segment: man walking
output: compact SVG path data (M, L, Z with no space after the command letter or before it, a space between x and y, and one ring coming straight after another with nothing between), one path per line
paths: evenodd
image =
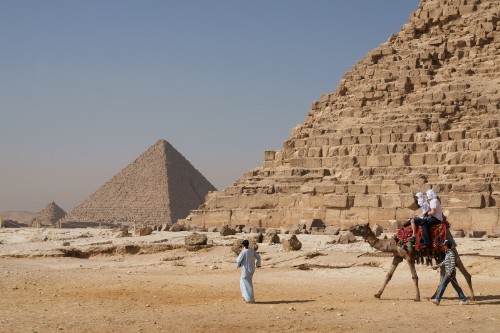
M465 296L456 279L456 261L455 252L451 248L453 243L449 240L445 240L443 244L447 249L445 253L445 257L443 261L438 265L431 266L435 270L444 265L445 270L445 274L437 292L435 299L432 299L432 302L438 306L442 297L447 286L451 282L454 288L457 292L461 300L460 305L469 304L469 299Z
M237 259L237 267L242 269L242 272L240 282L240 288L243 298L247 304L255 303L253 287L252 279L255 271L255 267L261 267L261 258L259 254L253 249L249 249L249 241L245 239L241 242L243 248Z

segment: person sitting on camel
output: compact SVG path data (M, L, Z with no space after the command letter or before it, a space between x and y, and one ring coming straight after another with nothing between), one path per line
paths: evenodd
M429 201L430 212L427 212L427 216L420 225L422 229L423 246L426 247L431 245L431 242L429 234L429 228L433 225L441 223L443 220L443 215L441 205L436 193L433 189L429 189L426 194Z
M421 192L417 192L415 196L417 197L417 202L419 206L422 213L422 216L414 216L404 225L407 226L411 223L412 231L412 240L414 243L416 233L417 231L417 225L420 226L422 225L427 217L428 212L431 210L429 204L424 196L425 195Z

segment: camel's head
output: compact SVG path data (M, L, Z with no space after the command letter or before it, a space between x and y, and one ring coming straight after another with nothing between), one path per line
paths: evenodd
M353 235L358 236L365 238L372 233L373 233L370 227L369 228L369 223L365 223L367 224L357 224L351 227L350 228L349 230Z

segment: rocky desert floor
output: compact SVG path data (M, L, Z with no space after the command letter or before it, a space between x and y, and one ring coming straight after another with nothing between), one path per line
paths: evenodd
M280 244L259 244L259 251L263 258L263 265L253 277L257 304L244 304L239 289L239 272L235 264L236 256L231 250L232 242L250 236L243 234L223 237L216 233L207 233L211 248L190 251L182 246L187 232L155 232L149 236L114 238L112 230L97 229L0 229L0 332L280 332L398 332L416 329L428 332L499 332L500 319L500 240L495 238L483 239L457 238L458 251L472 276L476 300L465 306L458 305L459 299L450 285L439 307L427 300L439 284L439 274L428 266L417 266L422 302L412 302L415 292L408 266L402 263L380 299L372 297L381 286L392 259L381 255L360 239L355 243L345 245L331 244L331 235L297 235L303 246L300 251L284 252ZM463 276L459 273L458 280L466 294L471 295ZM85 258L70 257L83 251L93 254Z

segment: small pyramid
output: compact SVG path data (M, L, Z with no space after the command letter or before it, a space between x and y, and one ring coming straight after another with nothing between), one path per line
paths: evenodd
M44 208L33 216L30 226L33 227L58 227L58 221L66 216L66 212L61 208L54 202L51 202Z
M138 222L148 225L173 224L179 219L186 217L191 209L197 208L204 201L206 193L216 190L214 186L181 155L174 147L164 140L159 140L146 151L102 186L82 203L72 210L63 220L63 226L71 226L99 224L109 225Z

